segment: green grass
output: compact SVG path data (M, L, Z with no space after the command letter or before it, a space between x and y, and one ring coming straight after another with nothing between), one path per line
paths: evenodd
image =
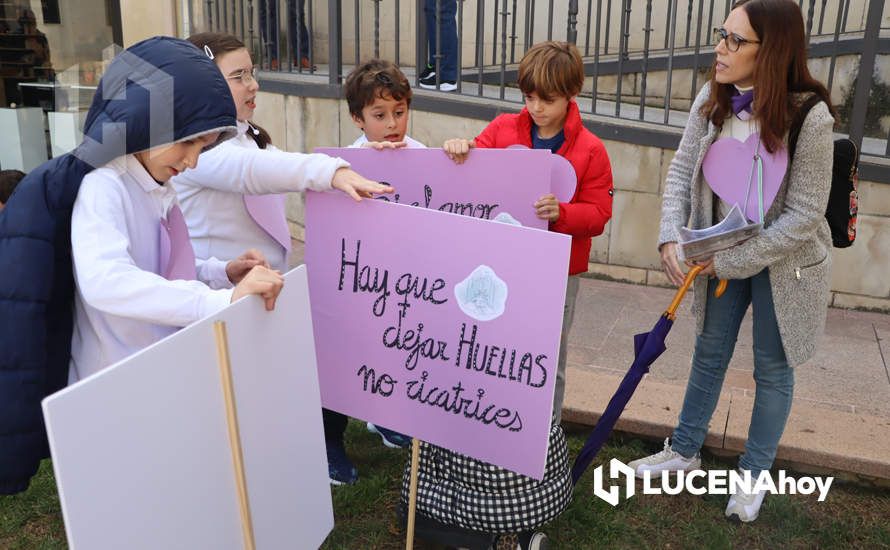
M46 459L40 466L38 473L32 480L29 490L16 496L0 496L0 549L17 550L68 548L61 518L61 511L50 461Z
M767 498L757 521L749 525L734 525L723 518L726 497L682 494L676 496L636 495L614 508L592 495L591 475L586 475L576 489L573 503L560 518L544 528L551 540L552 546L559 549L627 549L648 548L679 549L780 548L784 550L823 548L890 548L890 491L858 486L836 480L825 502L818 503L815 495L772 496ZM404 549L404 533L396 519L395 512L401 479L409 454L406 450L393 450L382 447L378 436L365 432L363 423L351 422L347 432L347 449L360 471L360 480L355 486L333 488L335 526L323 549ZM45 460L27 492L11 497L0 497L0 549L54 549L67 547L51 465ZM602 450L593 467L614 457L626 462L659 449L661 444L616 436ZM587 431L569 433L570 456L577 455ZM705 455L705 468L725 469L733 467L734 462ZM440 547L417 541L416 549L432 549Z

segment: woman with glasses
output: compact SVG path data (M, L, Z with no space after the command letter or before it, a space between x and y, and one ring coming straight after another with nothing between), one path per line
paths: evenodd
M669 168L663 200L659 245L664 271L673 284L680 285L685 277L677 253L679 227L702 229L721 221L736 203L752 223L763 223L762 231L745 242L686 265L701 265L706 276L696 280L693 309L697 322L697 337L687 389L678 424L661 452L629 463L639 476L701 469L700 453L746 310L752 305L753 333L753 374L756 390L745 449L738 462L741 475L750 474L754 480L771 468L791 408L795 367L812 358L824 326L830 286L831 236L824 216L831 182L833 146L833 111L827 90L808 72L803 17L794 0L737 0L721 28L715 30L716 56L709 81L696 97L678 150ZM731 495L725 514L728 518L749 523L757 518L765 493L754 489ZM802 104L814 95L821 99L803 120L793 159L788 155L788 132ZM729 282L723 297L713 297L718 278Z

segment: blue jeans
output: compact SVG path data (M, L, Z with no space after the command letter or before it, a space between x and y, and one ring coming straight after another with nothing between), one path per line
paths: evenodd
M292 45L292 49L294 56L294 64L298 66L300 57L309 57L311 38L306 24L305 11L305 0L287 0L288 32ZM279 31L278 0L259 0L259 25L265 54L267 59L279 59Z
M425 8L426 28L428 39L429 65L436 67L436 56L437 50L436 43L437 30L441 28L440 49L440 81L456 81L457 73L457 31L456 26L457 0L438 0L440 4L439 21L437 26L436 15L436 0L425 0Z
M683 456L690 457L699 451L704 441L710 421L717 403L727 368L734 350L740 325L750 303L753 309L753 336L755 399L744 453L739 460L739 467L751 471L754 476L771 467L791 408L794 382L794 371L787 363L777 323L767 268L749 279L729 281L725 294L720 299L712 296L717 282L714 278L709 281L705 321L702 333L697 337L690 376L678 425L673 433L671 447Z

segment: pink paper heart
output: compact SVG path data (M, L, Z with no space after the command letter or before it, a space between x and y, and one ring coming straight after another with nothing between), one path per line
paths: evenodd
M561 156L556 154L551 154L551 191L559 202L570 202L575 193L577 185L577 175L570 161ZM514 144L507 147L507 149L528 149L527 146L520 144Z
M757 171L755 165L753 173L754 158L760 138L759 133L754 133L743 142L733 138L721 138L714 142L709 148L702 163L702 171L706 181L711 188L722 200L731 205L738 204L748 219L756 223L760 223L757 188ZM763 211L765 215L774 201L785 175L788 165L787 149L783 146L774 153L769 153L761 143L759 151L763 167ZM749 192L749 177L751 182Z
M560 155L552 154L551 191L557 198L561 202L570 202L574 196L578 182L575 170L569 161Z

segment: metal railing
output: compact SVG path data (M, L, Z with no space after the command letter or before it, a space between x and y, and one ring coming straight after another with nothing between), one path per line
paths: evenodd
M345 73L366 58L382 56L396 61L416 84L429 58L434 62L436 87L441 84L442 55L428 56L428 51L442 52L442 32L437 32L433 48L427 46L426 8L439 15L453 9L457 34L455 94L521 103L522 98L515 85L517 63L532 44L547 39L575 41L584 58L587 81L578 102L584 112L675 127L684 125L689 107L713 62L712 28L720 25L732 6L731 0L476 0L330 0L190 0L192 30L219 30L237 35L252 47L258 65L264 70L309 74L332 86L339 86ZM805 22L814 73L827 85L842 116L838 129L863 145L866 154L890 157L890 136L879 120L890 116L890 75L874 75L879 56L890 56L890 32L881 25L887 8L883 0L798 0ZM435 16L437 30L449 22Z

